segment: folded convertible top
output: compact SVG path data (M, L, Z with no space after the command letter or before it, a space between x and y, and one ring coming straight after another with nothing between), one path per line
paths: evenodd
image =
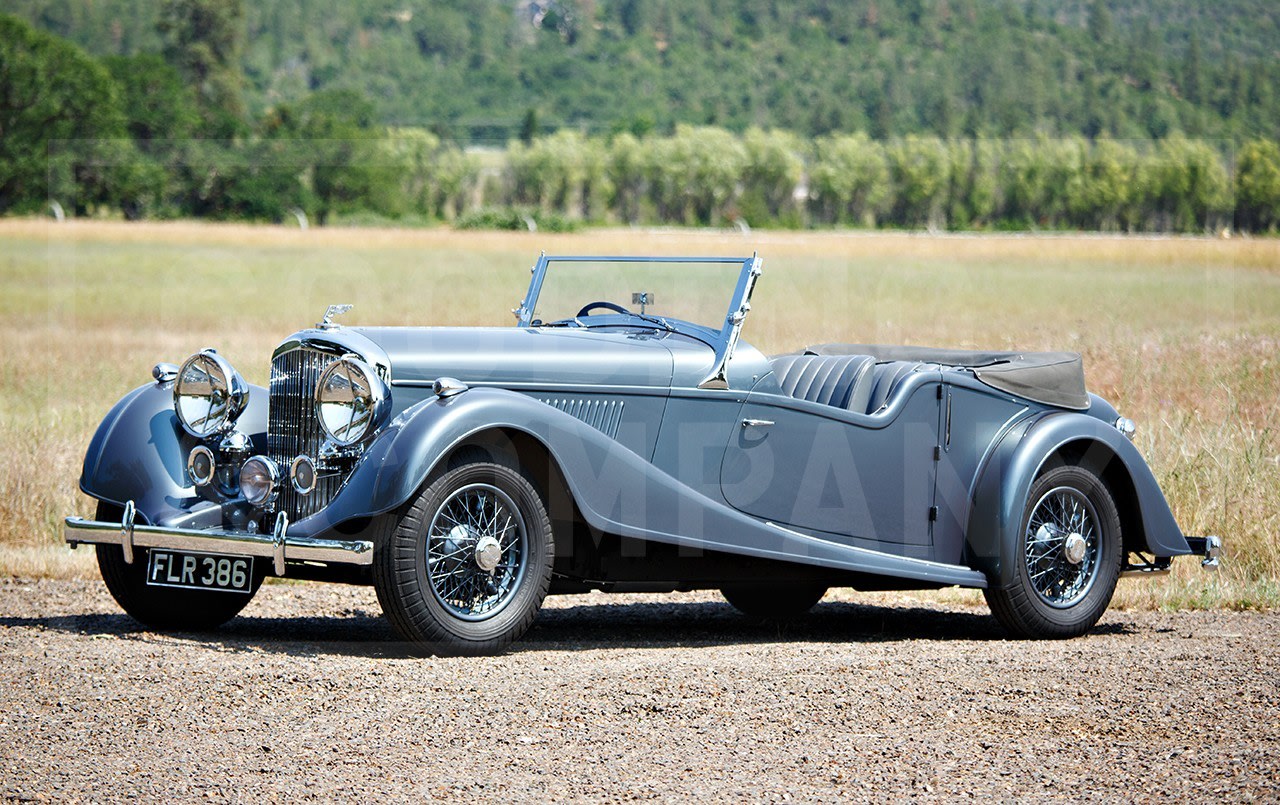
M804 350L807 355L869 355L877 361L912 361L970 368L979 380L991 387L1040 403L1077 410L1089 409L1090 401L1085 385L1081 355L1068 352L1006 352L974 351L907 346L830 343L810 346Z

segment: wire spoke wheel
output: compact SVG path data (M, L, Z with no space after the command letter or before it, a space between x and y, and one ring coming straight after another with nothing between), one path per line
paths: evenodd
M431 476L411 504L395 516L394 526L375 550L373 573L377 596L394 629L408 641L412 652L451 655L493 654L502 650L531 626L549 589L555 550L552 528L542 495L512 459L497 460L478 448L464 448Z
M1120 574L1124 541L1118 509L1109 489L1092 467L1064 464L1044 471L1030 487L1020 526L1005 544L1001 562L1007 575L983 591L995 617L1015 636L1035 638L1064 638L1082 635L1092 628L1108 607Z
M1049 606L1061 608L1074 605L1087 595L1097 576L1100 529L1095 508L1083 493L1072 487L1060 486L1046 492L1033 507L1026 529L1024 557L1031 585L1038 596Z
M524 521L514 501L502 490L490 484L478 483L462 487L447 497L437 510L428 528L426 546L428 577L433 594L454 616L463 620L482 620L493 616L511 600L513 591L519 586L527 565L527 535Z

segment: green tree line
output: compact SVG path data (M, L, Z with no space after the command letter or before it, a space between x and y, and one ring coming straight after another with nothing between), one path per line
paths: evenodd
M37 212L53 200L81 215L121 213L130 218L188 216L282 221L300 212L321 223L355 216L493 226L587 222L775 226L881 226L964 229L1034 228L1201 232L1227 226L1256 231L1274 230L1280 222L1280 145L1263 137L1244 142L1194 140L1176 133L1160 140L1038 136L1023 138L908 136L875 138L866 133L806 135L775 129L679 125L669 133L621 131L591 136L568 128L538 137L536 120L526 122L526 138L496 149L469 151L425 128L382 126L367 95L344 89L320 90L251 118L242 103L238 4L203 0L172 0L165 6L165 53L93 59L72 44L0 14L0 212Z
M466 142L506 143L533 111L545 130L568 127L599 135L618 130L672 132L677 123L720 126L742 134L750 126L785 129L810 137L861 130L878 139L915 133L951 137L1101 136L1124 139L1162 138L1176 131L1202 138L1280 137L1280 7L1271 0L951 0L259 0L244 5L240 20L243 45L230 54L240 74L244 108L253 119L320 89L352 89L368 96L382 124L433 128L438 135ZM172 17L167 0L9 0L4 7L44 30L77 43L95 57L173 51L185 43L158 23ZM202 93L220 90L202 77Z

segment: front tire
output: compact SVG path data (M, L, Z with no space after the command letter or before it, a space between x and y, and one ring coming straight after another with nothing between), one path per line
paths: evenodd
M548 591L554 554L552 531L545 504L534 486L517 469L492 462L480 453L463 457L429 483L409 508L374 560L374 580L378 599L394 629L420 652L442 655L483 655L501 652L531 626Z
M149 564L149 550L136 548L133 564L125 563L122 546L100 544L95 546L100 571L109 592L126 613L147 627L164 631L206 631L215 629L233 618L251 601L262 581L262 575L256 572L249 593L171 588L147 585L146 575ZM119 506L99 502L95 519L102 521L121 521L123 513Z
M1008 588L984 590L984 596L997 619L1014 635L1025 638L1070 638L1089 632L1108 607L1118 579L1123 555L1121 526L1116 505L1108 489L1095 473L1082 466L1060 466L1041 475L1032 487L1021 523L1021 530L1015 555L1004 559L1015 563L1015 578Z

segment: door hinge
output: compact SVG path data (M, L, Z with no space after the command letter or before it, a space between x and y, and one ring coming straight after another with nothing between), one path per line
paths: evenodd
M936 396L939 401L943 398L943 388L941 384L936 387Z
M931 506L929 510L929 522L936 522L938 518L939 510L937 506Z
M933 457L934 461L940 461L941 455L941 445L935 445L933 449Z

